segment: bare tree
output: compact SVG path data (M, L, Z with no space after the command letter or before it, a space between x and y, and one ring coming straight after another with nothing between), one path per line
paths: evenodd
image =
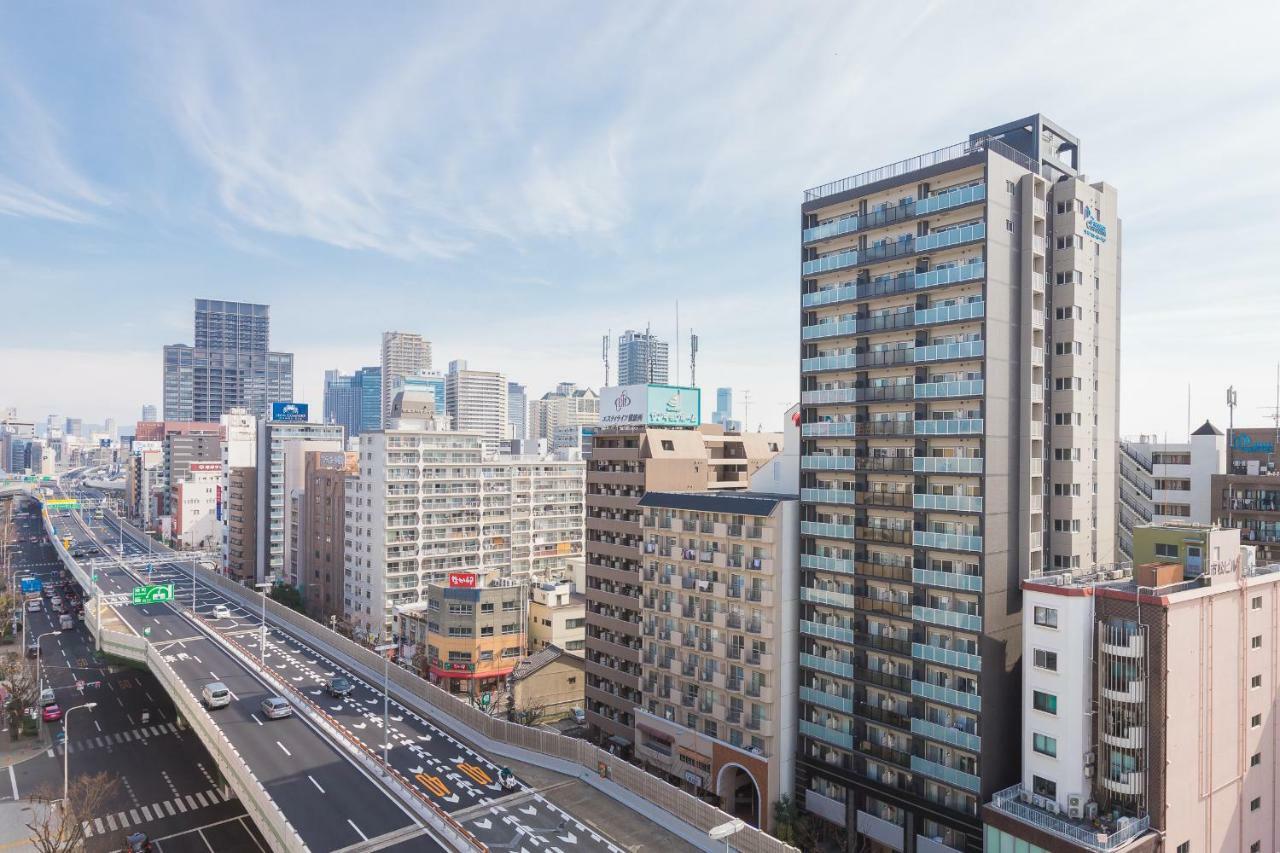
M0 681L7 691L7 699L5 707L11 731L16 733L21 731L23 715L27 709L34 706L38 697L38 689L34 664L17 654L8 654L0 657Z
M71 853L82 848L85 837L84 827L87 822L99 816L118 785L118 780L105 771L96 774L75 776L69 783L66 800L59 800L58 793L46 786L38 789L33 796L32 821L26 825L32 832L31 842L40 853Z
M527 700L518 707L513 706L508 713L508 719L521 725L532 727L540 725L548 715L548 709L545 703L531 700Z

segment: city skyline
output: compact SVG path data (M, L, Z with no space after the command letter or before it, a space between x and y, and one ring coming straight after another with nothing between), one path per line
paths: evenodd
M1264 318L1278 306L1267 281L1265 201L1280 188L1274 169L1243 176L1242 165L1280 126L1280 110L1267 94L1280 78L1275 62L1238 76L1235 57L1266 55L1267 7L1243 33L1228 16L1207 19L1185 4L1149 18L1140 8L1082 7L1076 22L1030 8L992 22L987 37L1007 48L940 81L910 67L894 69L893 91L925 91L964 108L915 111L906 99L878 98L891 59L975 30L967 7L941 5L922 10L821 9L808 19L762 8L729 24L709 9L670 16L655 8L592 10L566 22L544 12L449 14L450 44L433 41L443 13L424 11L359 28L339 9L323 18L241 7L106 16L93 10L11 10L6 14L0 104L11 121L0 141L0 282L26 296L29 315L58 318L58 335L35 323L15 326L0 351L6 363L51 371L13 370L4 400L33 421L52 411L128 423L142 403L161 403L159 347L188 339L191 298L201 297L271 304L274 348L295 353L296 396L319 408L324 369L350 371L376 362L378 335L390 328L413 327L436 343L439 364L458 357L502 371L537 394L564 379L600 386L599 337L647 322L672 348L672 372L688 378L687 331L700 335L699 385L752 390L752 424L772 429L796 398L795 204L804 188L960 139L966 129L1039 110L1089 139L1088 163L1108 163L1107 180L1131 189L1126 211L1121 432L1184 435L1189 382L1192 387L1191 423L1226 422L1225 385L1241 391L1237 423L1257 422L1274 403L1274 365ZM1125 66L1063 78L1063 67L1089 67L1078 40L1087 27L1092 54L1129 56ZM821 34L853 28L863 35L858 52L827 47ZM1194 64L1181 61L1184 30L1203 34L1207 55ZM1186 242L1229 237L1232 253L1186 253ZM537 44L496 61L484 45L523 42ZM527 346L544 324L560 331L530 359ZM101 79L113 86L112 107L91 103ZM857 120L830 108L837 98L859 105ZM1033 48L1014 35L1030 27L1042 34ZM677 79L688 91L678 100L666 95ZM1032 60L1049 53L1067 57L1062 65ZM298 31L298 47L272 35ZM682 321L676 358L675 299ZM716 57L702 48L714 33Z

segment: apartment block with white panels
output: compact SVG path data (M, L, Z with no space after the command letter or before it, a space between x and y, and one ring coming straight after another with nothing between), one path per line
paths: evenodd
M1117 550L1119 560L1132 559L1132 533L1136 526L1152 523L1209 523L1213 518L1212 476L1226 473L1227 455L1226 435L1207 420L1191 434L1188 441L1174 443L1157 441L1156 435L1142 435L1121 441L1118 454L1119 477L1117 516Z

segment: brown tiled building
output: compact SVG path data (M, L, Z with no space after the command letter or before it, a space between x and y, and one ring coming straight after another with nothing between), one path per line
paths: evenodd
M1275 428L1229 429L1227 473L1213 476L1211 486L1213 521L1225 527L1240 528L1242 544L1257 546L1258 562L1280 562L1280 460L1276 453L1279 442Z
M358 454L354 452L311 451L305 454L305 484L298 513L300 545L294 553L301 564L298 568L308 615L326 624L332 617L341 618L343 614L345 494L346 477L357 474Z
M257 474L256 467L232 467L228 471L228 493L225 497L228 526L227 575L242 583L252 582L256 576L256 514Z

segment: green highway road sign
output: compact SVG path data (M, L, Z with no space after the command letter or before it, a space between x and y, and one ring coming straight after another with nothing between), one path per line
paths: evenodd
M148 604L172 601L174 596L174 589L173 584L164 584L162 585L149 585L134 588L132 592L132 604Z

